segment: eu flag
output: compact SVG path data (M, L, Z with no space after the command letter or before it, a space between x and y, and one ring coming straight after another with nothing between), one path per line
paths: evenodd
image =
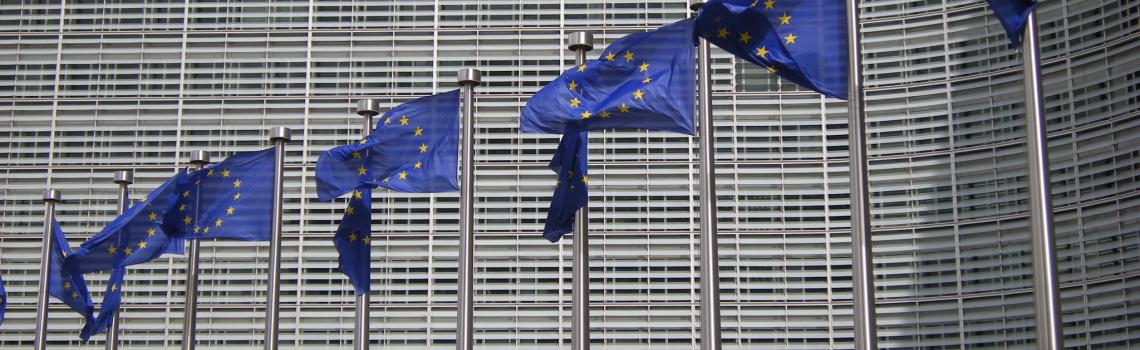
M65 304L84 318L85 323L90 323L94 308L84 277L80 274L65 275L62 268L64 260L67 256L72 254L72 250L58 222L53 219L52 226L52 236L55 246L51 253L49 268L48 294Z
M610 44L598 59L568 70L533 95L521 112L520 131L535 133L562 134L567 132L617 128L632 128L676 132L690 135L694 134L695 89L693 20L687 19L647 32L630 34Z
M179 216L175 204L181 197L178 191L190 177L182 171L169 179L106 226L97 234L86 241L69 257L63 261L65 274L74 275L144 263L159 257L165 253L182 253L184 246L180 240L173 239L172 234L177 232Z
M338 260L338 269L348 277L357 295L367 293L370 289L371 235L371 197L372 191L369 185L362 185L352 192L343 216L334 236L334 245L339 255Z
M189 239L217 238L250 241L270 241L276 152L275 147L257 151L235 153L223 161L194 172L179 191L179 200L175 211L178 217L179 237Z
M702 6L696 20L697 33L711 43L741 58L763 67L783 78L827 96L842 99L847 99L847 73L848 47L846 35L846 2L830 0L711 0Z
M98 316L94 318L92 322L88 322L81 331L80 337L86 342L90 337L105 331L109 328L111 320L117 312L121 303L121 295L126 268L115 268L111 272L102 304L100 306Z
M1014 46L1020 45L1027 19L1032 12L1039 1L1035 0L988 0L989 5L998 17L1007 33L1009 39Z
M564 235L572 231L577 210L584 207L588 202L588 132L567 132L562 138L549 166L558 175L558 179L544 229L544 235L550 242L557 242Z
M3 280L1 275L0 278L0 324L2 326L6 310L7 302L7 296Z
M316 171L318 197L322 201L328 201L355 189L362 183L402 192L446 192L458 190L457 174L458 168L459 90L419 98L393 108L381 117L372 133L358 143L336 147L321 154L317 162Z

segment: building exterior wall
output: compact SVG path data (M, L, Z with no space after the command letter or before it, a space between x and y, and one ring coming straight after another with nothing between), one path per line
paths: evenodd
M41 190L48 184L64 193L58 216L74 247L114 217L116 193L113 170L135 169L134 199L146 194L185 163L191 150L208 150L217 161L231 153L268 147L266 129L278 125L295 129L287 154L281 348L285 349L349 348L353 315L352 287L338 271L331 239L343 202L317 202L312 168L320 152L358 138L360 125L352 104L358 97L379 97L384 109L422 95L452 90L459 67L482 68L485 85L477 89L477 195L476 338L481 349L569 348L571 254L569 241L550 245L540 233L555 177L545 166L558 137L517 133L518 111L532 93L574 62L563 40L569 31L592 30L600 48L621 36L688 17L686 1L531 0L359 1L85 1L4 1L0 9L0 263L12 304L0 333L0 350L31 347L42 219ZM1020 57L982 0L873 1L862 4L880 346L887 348L1030 348L1034 341ZM714 87L723 328L726 349L851 348L852 333L845 103L809 93L714 48ZM1140 68L1140 2L1136 1L1050 0L1039 11L1050 151L1067 347L1083 349L1140 347ZM596 349L693 349L698 338L697 141L682 135L624 130L591 133L592 327ZM374 208L372 340L386 349L454 348L458 194L417 195L376 191ZM257 243L203 242L198 344L202 349L249 349L261 343L269 246ZM186 259L176 256L129 268L122 317L123 350L179 347ZM50 348L102 348L102 337L86 344L76 339L81 320L56 302L51 309ZM87 278L99 304L106 273Z

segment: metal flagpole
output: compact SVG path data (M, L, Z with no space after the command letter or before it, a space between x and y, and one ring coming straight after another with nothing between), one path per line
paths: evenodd
M1022 46L1026 103L1026 119L1030 204L1031 238L1034 278L1037 348L1043 350L1064 349L1063 321L1056 267L1055 234L1052 212L1051 189L1047 151L1047 138L1045 114L1040 77L1039 39L1037 33L1037 17L1034 9L1027 18Z
M119 184L118 205L115 215L122 215L128 208L130 203L129 201L128 186L133 183L133 171L127 170L122 171L117 171L114 175L114 183ZM106 335L105 350L113 350L118 349L119 342L118 339L120 325L119 314L121 308L115 310L111 316Z
M281 267L281 254L283 199L283 182L285 145L291 138L291 129L284 127L275 127L270 130L270 139L274 144L277 151L274 170L274 177L272 227L269 262L269 283L267 292L265 350L277 350L278 346L279 324L279 314Z
M710 58L710 45L704 38L699 38L697 57L698 61L698 105L700 156L699 170L700 240L700 270L701 350L721 350L721 332L717 234L717 214L716 210L714 130L712 112ZM694 11L698 11L704 2L694 2L689 7Z
M61 200L61 194L58 190L46 189L43 194L43 200L45 204L43 243L41 247L41 259L37 300L36 323L34 345L35 350L46 350L46 337L49 302L49 276L51 253L54 249L53 228L53 223L55 219L55 204Z
M862 92L863 84L858 1L846 1L848 60L849 156L850 181L851 235L855 350L870 350L877 349L872 242L870 222L867 148L866 144L865 115Z
M458 81L462 91L462 140L463 144L461 162L460 222L459 239L457 327L456 332L456 350L472 350L474 343L473 335L474 301L474 178L474 116L474 87L481 83L481 72L473 68L465 68L458 71Z
M370 310L370 291L357 295L355 300L356 316L354 334L354 350L366 350L369 348ZM371 134L373 127L373 117L379 114L379 101L374 99L362 99L357 101L357 108L356 113L363 118L362 137L366 137ZM371 197L365 200L371 201Z
M200 240L196 239L188 240L189 248L187 252L188 262L187 268L185 300L182 335L182 350L192 350L195 348L196 318L197 308L199 272ZM200 170L210 163L210 157L207 151L198 150L191 153L189 162L192 170ZM195 202L195 218L199 207ZM194 198L196 202L200 201L200 194Z
M589 309L590 305L589 256L589 227L588 202L576 212L573 236L573 264L572 299L572 350L588 350L590 346L590 332ZM593 37L591 33L583 32L575 32L568 35L568 48L576 53L576 65L583 65L586 61L586 53L593 49Z

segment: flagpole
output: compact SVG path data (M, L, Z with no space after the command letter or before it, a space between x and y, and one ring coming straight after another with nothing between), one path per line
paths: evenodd
M128 170L114 172L114 183L119 185L118 203L116 215L121 215L129 208L129 201L128 186L133 183L133 171ZM119 342L118 338L120 325L119 320L119 313L122 308L116 308L110 316L108 328L106 335L105 346L105 350L114 350L118 349Z
M573 267L572 302L572 350L588 350L590 346L590 332L589 309L590 305L589 240L589 229L588 200L576 213L573 234ZM584 65L586 61L586 53L593 49L593 34L585 32L575 32L569 34L567 39L569 49L576 53L576 65Z
M355 310L354 345L354 350L367 350L369 347L370 313L370 291L355 295ZM379 101L374 99L362 99L357 101L357 108L356 113L363 118L362 137L369 137L373 128L373 117L379 114ZM368 264L370 265L371 256L369 256ZM366 199L371 201L371 197Z
M45 205L43 243L41 247L41 259L37 300L36 323L34 345L35 350L46 350L46 341L49 301L49 276L51 253L54 249L53 226L55 219L55 204L61 200L61 193L54 189L46 189L43 194L43 200Z
M1023 67L1025 76L1026 118L1029 182L1032 259L1033 257L1037 348L1043 350L1064 348L1063 322L1056 268L1055 233L1052 214L1051 187L1047 151L1047 135L1043 95L1040 80L1040 57L1036 10L1032 10L1027 18L1022 46Z
M199 272L200 240L196 239L190 239L187 254L188 260L186 280L186 286L182 336L182 350L193 350L195 346L197 308ZM209 153L201 150L191 152L189 164L190 162L192 170L200 170L210 163ZM197 217L198 203L201 197L199 193L195 198L195 218Z
M710 44L703 38L699 38L697 53L698 65L698 106L700 155L699 172L700 246L700 268L701 284L700 292L701 350L718 350L722 349L721 334L718 251L717 234L717 222L715 182L715 165L714 132L712 112L710 65ZM697 11L703 6L703 1L695 1L690 6L690 10Z
M846 1L846 21L848 52L849 165L850 173L851 241L852 257L853 309L855 340L855 350L872 350L877 348L872 242L869 207L868 163L867 158L865 119L862 90L863 84L858 1Z
M462 93L462 148L461 167L459 251L456 345L456 350L472 350L474 343L473 335L474 301L474 186L474 126L474 87L481 84L481 72L474 68L465 68L458 71L458 80Z
M281 254L283 199L283 182L285 145L291 138L291 129L284 127L275 127L270 130L270 140L274 143L276 150L276 158L274 168L273 206L271 223L272 227L269 257L269 275L266 309L266 328L264 350L278 350L279 320L280 286L281 278Z

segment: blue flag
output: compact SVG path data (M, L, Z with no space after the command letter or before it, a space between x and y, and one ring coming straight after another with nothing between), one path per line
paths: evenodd
M172 238L173 233L179 232L177 224L180 217L175 204L181 197L177 191L189 177L182 171L169 179L106 226L100 232L83 243L76 252L64 260L64 274L73 275L144 263L154 259L166 253L181 254L184 249L183 241Z
M577 210L584 207L588 202L588 132L569 132L564 134L549 166L558 175L558 179L544 229L544 235L550 242L557 242L564 234L572 232Z
M223 161L194 172L179 190L180 196L175 211L178 215L179 237L189 239L217 238L250 241L270 241L273 203L274 176L276 148L269 148L258 151L235 153Z
M847 87L848 47L846 35L845 1L825 0L711 0L702 6L696 20L697 33L711 43L743 59L763 67L783 78L827 96L842 99L847 99Z
M72 250L58 222L53 219L52 226L52 234L55 246L51 253L49 267L48 294L67 305L84 318L85 323L90 323L94 311L94 307L83 275L79 274L65 275L62 269L64 259L72 254Z
M987 0L993 10L999 19L1007 33L1009 39L1014 46L1020 45L1026 23L1028 17L1033 11L1038 2L1037 0Z
M369 185L363 185L353 192L346 207L345 212L334 236L334 245L339 255L338 260L338 269L348 277L354 288L356 294L363 294L370 291L371 233L371 197L372 191Z
M401 192L448 192L458 190L458 142L459 120L459 90L419 98L393 108L378 119L376 127L370 135L356 144L336 147L321 154L317 162L316 171L318 197L322 201L328 201L355 189L361 184L382 187Z
M8 301L7 295L2 277L0 275L0 325L2 325L6 311L6 308Z
M80 337L85 341L89 340L91 336L104 332L109 328L111 320L115 315L120 307L122 290L125 273L126 268L115 268L111 272L102 304L100 306L98 316L93 321L86 324L81 331Z
M598 59L568 70L533 95L522 111L519 130L526 132L554 134L563 134L567 132L617 128L632 128L694 134L695 89L693 20L687 19L647 32L630 34L610 44Z

